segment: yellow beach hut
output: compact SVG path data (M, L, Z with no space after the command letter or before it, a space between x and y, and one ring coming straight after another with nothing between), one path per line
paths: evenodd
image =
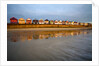
M71 24L74 25L74 21L72 21Z
M50 24L54 24L54 21L52 20L50 20Z
M19 20L19 24L25 24L25 19L21 18Z
M83 24L86 26L88 26L88 23Z

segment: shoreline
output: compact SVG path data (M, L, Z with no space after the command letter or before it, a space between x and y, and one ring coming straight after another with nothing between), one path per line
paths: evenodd
M8 27L7 31L14 31L12 30L17 31L24 30L28 30L39 31L37 30L41 31L43 30L44 31L51 31L55 30L53 31L58 30L86 30L91 29L92 31L92 27L84 27L82 28L20 28L12 29L14 28L10 29Z

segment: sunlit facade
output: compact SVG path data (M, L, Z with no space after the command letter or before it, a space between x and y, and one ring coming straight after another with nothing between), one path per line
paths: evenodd
M49 24L49 20L47 18L44 22L44 24Z
M64 21L60 20L52 20L44 19L46 20L40 19L41 20L34 19L33 21L29 18L26 19L26 21L25 23L25 19L21 18L18 20L14 17L10 18L10 24L49 24L62 25L78 25L87 26L91 26L93 24L89 23L85 23L79 22L74 21L76 22L72 21L66 21L62 20Z
M25 19L21 18L19 20L19 24L25 24Z
M54 24L54 20L50 20L50 24Z
M55 20L55 24L58 24L58 20Z
M26 24L32 24L32 20L29 18L27 19L26 20Z
M43 19L40 19L39 22L39 24L44 24L44 23Z

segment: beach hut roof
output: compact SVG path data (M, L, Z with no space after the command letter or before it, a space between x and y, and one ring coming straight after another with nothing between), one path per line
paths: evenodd
M21 18L18 20L26 20L22 18Z
M13 19L18 20L14 17L13 17L9 19Z
M43 19L38 20L41 21L43 21Z
M25 19L28 20L32 20L29 18Z
M39 19L42 20L44 19Z
M38 20L36 19L34 19L33 22L38 22Z
M59 20L54 20L57 21Z
M36 18L33 20L38 20Z
M47 18L45 21L49 21Z
M53 22L55 20L49 20Z
M68 21L65 22L68 23Z
M40 19L39 22L43 22L43 19Z
M61 21L63 20L58 20Z
M73 22L76 23L78 22Z

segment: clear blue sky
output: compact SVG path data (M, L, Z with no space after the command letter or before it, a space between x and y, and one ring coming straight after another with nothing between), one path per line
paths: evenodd
M46 19L52 20L50 19L54 20L58 19L56 20L67 20L72 21L87 22L92 22L92 5L90 4L8 4L7 7L7 19L8 23L10 22L10 18L12 17L16 17L17 19L21 18L28 19L26 18L31 18L32 20L36 18L37 19L41 19L41 18L45 20Z

